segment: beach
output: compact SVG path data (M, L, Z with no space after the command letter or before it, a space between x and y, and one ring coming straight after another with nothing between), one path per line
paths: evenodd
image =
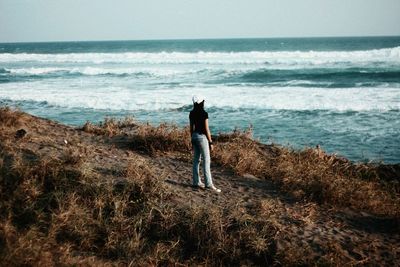
M219 194L191 187L191 150L187 128L164 124L154 126L128 118L121 120L109 119L99 124L88 123L73 127L8 108L0 108L0 175L1 179L0 256L4 265L102 265L286 265L370 265L399 266L400 223L399 165L369 164L353 163L347 159L315 148L293 150L284 146L263 144L250 138L252 133L239 131L213 135L215 149L212 154L212 171L215 183L223 192Z

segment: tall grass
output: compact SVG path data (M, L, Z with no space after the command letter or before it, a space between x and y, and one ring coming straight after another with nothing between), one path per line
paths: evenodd
M178 263L216 265L235 265L241 262L256 264L274 263L276 250L274 237L278 228L266 218L245 213L238 215L233 207L219 208L204 208L183 204L177 205L168 201L169 194L161 180L155 176L152 169L140 155L132 158L124 173L124 179L117 182L100 182L96 178L83 175L79 164L57 160L40 160L30 163L24 162L18 153L14 155L8 155L7 166L3 164L1 171L8 174L1 181L0 252L0 262L4 265L10 266L46 264L50 265L69 264L100 265L109 262L128 264L162 265Z
M154 168L146 157L133 152L128 163L114 180L107 180L88 165L85 157L72 148L66 149L60 157L44 157L37 154L26 156L27 151L14 144L12 136L3 135L0 139L0 266L31 266L87 265L91 266L114 265L271 265L312 265L314 259L300 253L295 245L291 250L279 251L278 242L285 232L275 216L279 211L272 201L262 200L253 207L228 206L224 207L195 205L176 199L160 177L156 176ZM239 174L249 173L264 179L271 179L288 192L300 198L330 205L348 206L382 215L399 216L398 206L399 200L393 176L397 169L353 164L345 160L310 149L294 151L280 147L263 145L249 138L249 133L236 132L215 137L216 148L212 155L214 161L233 170ZM155 127L127 122L109 121L99 125L87 125L85 130L94 134L104 135L108 138L113 136L124 135L133 149L150 154L175 153L190 156L190 142L188 130L165 124ZM321 256L321 263L326 265L355 264L339 249L333 244L329 254ZM1 124L14 129L22 117L6 109L0 111ZM379 167L384 169L385 179L382 181ZM124 130L128 127L135 128L134 132Z
M393 166L393 169L383 167L379 165L363 164L355 164L345 159L333 155L329 155L320 149L308 148L298 151L274 145L263 145L251 138L251 132L237 130L229 134L221 134L214 137L215 143L215 150L212 154L212 160L223 166L230 168L240 175L248 173L261 178L272 180L287 192L298 198L336 206L348 207L373 213L379 215L400 217L400 204L398 176L400 166ZM161 152L174 152L183 154L186 158L190 157L191 146L188 127L181 129L174 125L162 124L156 127L146 124L138 124L135 133L130 136L131 147L136 150L143 151L151 155Z
M138 126L137 130L133 136L132 135L131 144L132 148L146 152L153 155L157 152L181 152L185 153L189 152L191 148L190 135L189 128L187 127L182 129L175 125L169 125L165 123L161 123L161 124L155 127L148 124L145 124Z
M107 118L102 122L96 125L88 121L83 125L82 130L86 132L95 134L100 135L106 135L110 137L114 136L118 134L121 134L124 128L131 127L135 127L136 125L133 117L125 117L124 119L118 120L114 118Z
M6 106L7 107L0 107L0 127L17 127L19 126L21 122L21 118L23 117L23 112L20 111L16 109L11 108Z
M287 192L299 198L337 206L349 207L370 212L379 215L400 216L400 200L398 188L398 177L396 180L396 172L387 172L385 181L381 178L376 166L361 164L354 164L349 161L333 155L328 155L318 149L309 148L299 151L292 150L281 147L264 146L251 139L246 134L234 133L217 143L214 159L218 162L233 169L237 174L249 173L262 178L273 180Z

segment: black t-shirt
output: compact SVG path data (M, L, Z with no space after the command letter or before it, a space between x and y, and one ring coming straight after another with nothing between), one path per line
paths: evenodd
M208 119L208 114L206 111L202 110L196 111L192 110L190 113L189 118L192 123L193 121L194 127L194 132L195 132L206 135L205 120Z

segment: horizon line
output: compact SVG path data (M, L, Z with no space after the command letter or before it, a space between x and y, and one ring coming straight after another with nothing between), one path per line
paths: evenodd
M65 43L88 42L115 42L130 41L134 42L135 41L139 42L152 41L180 41L203 40L233 40L256 39L307 39L330 38L377 38L381 37L391 38L400 37L400 35L363 35L355 36L345 35L341 36L289 36L267 37L230 37L212 38L214 37L208 38L169 38L139 39L107 39L85 40L61 40L39 41L14 41L0 42L0 44L12 44L35 43Z

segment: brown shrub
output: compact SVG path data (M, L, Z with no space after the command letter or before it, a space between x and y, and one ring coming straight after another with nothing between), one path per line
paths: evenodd
M87 156L87 154L83 154L81 150L79 148L73 147L70 146L66 151L62 154L61 159L62 160L64 164L68 164L78 166L82 165L85 159L84 160L84 155Z
M19 126L21 122L21 118L23 117L23 112L20 111L16 109L13 109L9 107L0 107L0 126L7 127L17 127Z
M249 137L252 132L243 132L236 130L230 134L222 134L215 138L214 138L217 144L212 154L213 158L219 163L224 166L232 168L237 174L241 175L248 173L260 177L264 177L266 169L269 169L270 165L270 159L271 155L267 155L265 151L262 150L259 143Z
M100 122L100 123L96 125L91 123L90 121L86 122L82 128L82 130L86 132L91 133L98 135L105 135L111 137L120 134L124 128L129 127L135 127L136 125L135 121L134 121L133 117L125 117L124 119L120 120L118 120L114 118L105 118L104 122Z
M277 235L283 232L275 216L279 213L278 204L270 200L262 200L255 209L239 209L235 206L217 207L202 207L173 202L173 198L160 177L156 177L146 157L132 156L125 171L118 173L118 180L112 181L105 179L93 170L88 171L77 155L79 149L71 147L60 160L39 158L30 163L6 146L1 146L0 175L0 261L2 265L100 265L104 264L139 265L275 265L313 264L313 259L306 258L298 250L304 249L295 246L283 254L277 254ZM313 201L337 205L346 205L387 215L398 214L395 195L379 180L379 172L374 168L357 166L333 156L321 155L313 150L293 151L287 149L263 145L249 138L247 133L236 132L215 137L216 147L213 156L215 161L240 173L248 173L276 181L287 191ZM134 141L134 147L150 154L160 152L173 152L188 155L190 147L189 131L175 126L162 125L153 128L148 125L139 125L134 133L126 138ZM323 250L331 254L321 257L321 264L340 265L347 256L333 245ZM124 129L114 124L110 129ZM113 135L121 132L106 130Z
M341 206L348 206L381 215L400 216L400 202L398 198L391 187L384 186L377 180L366 179L362 178L366 175L364 168L363 172L358 172L356 167L350 162L341 160L334 156L326 156L321 158L313 149L307 149L299 152L285 151L281 157L276 158L273 174L277 176L271 176L281 181L285 190L289 192L296 192L301 194L305 197L320 203L326 203Z
M246 213L238 214L235 207L226 207L222 209L215 207L190 207L181 207L175 210L167 209L168 210L153 209L147 223L146 236L158 240L156 247L153 249L154 259L153 263L157 265L177 262L207 265L241 265L239 264L262 265L271 264L275 262L275 236L278 229L269 220L261 217L252 216Z
M133 227L131 217L140 216L149 201L157 198L158 187L150 170L141 163L135 166L137 161L131 163L127 171L126 182L121 191L114 184L100 183L87 183L87 177L82 177L77 165L67 165L63 162L58 160L40 160L31 164L25 163L21 157L15 156L10 165L1 167L9 168L8 173L13 175L1 180L1 206L2 214L0 218L0 263L8 265L29 265L43 263L46 257L51 261L55 257L59 258L62 253L58 250L67 246L83 255L94 252L101 257L113 255L113 250L108 246L108 237L117 234L124 243L118 244L127 254L130 247L125 248L124 244L130 243L130 237L123 229ZM64 260L70 262L74 262L69 255ZM32 246L33 239L36 245ZM13 180L11 185L9 178Z
M33 164L27 164L22 158L14 156L11 171L16 181L12 188L8 187L2 179L2 190L1 199L3 214L0 218L0 263L7 265L45 265L76 264L93 265L134 263L144 265L157 265L178 263L215 265L226 264L234 265L243 262L247 264L262 264L274 262L276 227L261 216L254 217L238 213L234 207L226 207L222 209L217 207L205 208L186 206L177 207L168 202L169 194L162 181L153 174L152 168L144 158L137 156L131 159L121 181L113 182L91 180L81 174L78 166L58 160L47 160L41 159Z
M118 135L129 135L129 139L130 145L133 149L142 151L151 155L153 155L158 152L189 152L191 148L189 129L188 127L182 129L175 125L171 125L166 123L162 123L156 127L152 126L148 123L144 124L138 124L134 122L133 118L128 117L122 120L118 120L111 118L106 118L105 121L95 125L87 121L81 130L98 135L105 135L111 137ZM130 130L124 131L125 127Z
M395 183L382 182L389 179L381 179L376 171L376 168L361 164L356 165L346 160L333 155L327 155L323 151L311 148L298 151L282 148L267 147L249 138L243 133L236 133L219 137L223 142L217 144L214 155L215 160L224 166L228 166L239 174L249 173L262 178L271 179L281 186L285 191L299 197L326 204L341 206L348 206L381 215L400 216L400 201L398 197L398 188Z
M170 125L163 123L158 126L154 127L148 124L139 125L134 135L131 136L132 146L135 149L143 151L152 155L158 152L172 152L174 151L187 153L190 151L191 147L189 128L187 127L181 129L175 125Z
M286 191L297 197L331 205L348 206L382 215L400 216L400 202L398 196L398 181L389 179L385 176L381 179L376 167L372 167L365 164L355 164L334 155L328 155L320 149L314 149L310 148L298 151L272 145L263 145L251 138L251 131L242 131L237 130L228 134L222 134L214 137L215 149L212 155L213 160L222 165L230 168L240 175L248 173L261 178L271 179L279 185ZM184 158L189 158L191 146L188 127L181 129L175 125L170 125L163 123L156 127L147 124L137 125L134 134L129 136L131 145L134 149L153 155L160 152L177 152L182 154ZM384 174L395 172L385 169Z

